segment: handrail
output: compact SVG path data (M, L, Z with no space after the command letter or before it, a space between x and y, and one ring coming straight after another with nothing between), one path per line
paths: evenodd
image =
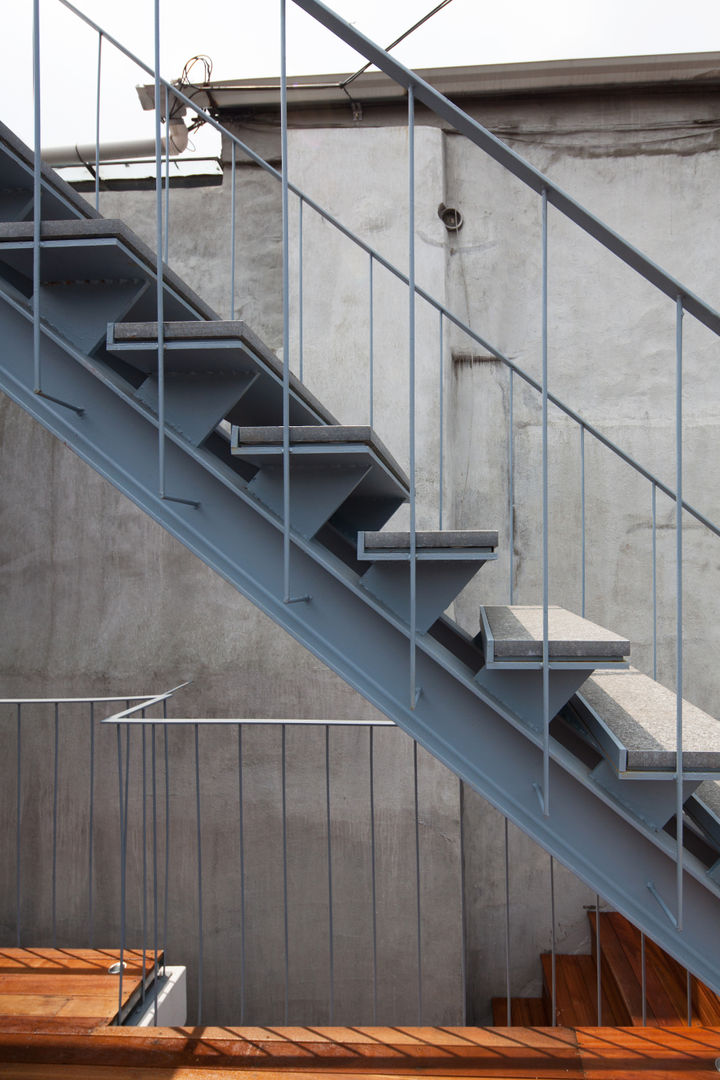
M394 78L393 71L396 66L403 76L401 85L421 84L422 92L416 96L428 104L423 95L426 90L433 100L437 98L451 110L446 118L455 125L454 117L463 118L497 150L509 154L519 170L521 165L546 188L548 201L570 216L553 195L562 196L589 220L595 222L608 236L615 238L650 269L654 268L662 276L667 286L661 290L674 300L682 294L685 310L694 314L714 332L720 335L720 314L611 230L563 192L551 181L480 125L465 114L430 86L316 0L293 0L307 10L315 4L344 27L353 41L356 34L363 46L355 45L363 55L365 48L373 52L373 62ZM547 400L674 502L676 498L675 491L632 457L548 389ZM420 285L415 284L415 293L537 392L542 393L541 384L461 319ZM288 190L405 285L409 286L408 276L296 185L288 180ZM167 79L160 77L160 84L245 154L252 161L278 181L283 181L281 173ZM68 0L57 0L61 4L154 79L155 70ZM720 538L720 526L683 499L681 503L683 510ZM470 133L463 131L477 145L491 153L490 149ZM714 322L702 320L698 312L701 308ZM388 66L384 67L374 57L387 58ZM523 182L528 182L517 170L511 169ZM543 188L532 184L533 190L542 192ZM506 163L493 153L493 157L501 164ZM654 285L651 276L644 274ZM632 267L629 259L623 259Z
M429 84L344 20L319 0L293 0L294 3L382 70L396 82L412 90L415 98L441 117L537 194L546 194L547 201L653 285L674 301L682 296L684 311L689 312L716 334L720 335L720 314L580 204L542 173Z

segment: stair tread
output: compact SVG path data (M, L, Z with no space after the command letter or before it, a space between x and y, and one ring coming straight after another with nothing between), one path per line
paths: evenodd
M493 639L490 643L494 660L542 661L543 631L543 607L534 605L489 606L481 608L482 632ZM551 659L585 660L595 658L600 660L621 661L630 653L630 645L626 639L590 621L557 606L550 606L549 611L549 655Z
M626 951L613 923L606 912L600 914L600 941L602 972L603 980L612 979L629 1015L629 1022L633 1025L642 1025L642 991L639 973L639 939L637 952L629 955ZM596 913L590 910L588 914L592 935L593 956L596 950Z
M418 531L415 535L417 549L426 550L496 548L498 543L498 531L482 530L448 530L446 531ZM410 532L387 531L367 532L362 533L365 551L408 550L410 545Z
M41 239L50 241L98 239L114 240L121 243L144 264L147 270L154 275L157 267L157 257L154 251L147 245L120 219L94 217L60 220L42 220L41 225ZM171 287L198 312L202 319L215 320L218 315L173 271L165 265L163 272L165 284ZM24 222L0 222L0 243L33 242L33 221ZM42 266L47 264L51 249L44 248Z
M543 997L511 997L511 1008L510 1025L508 1025L507 1014L507 997L493 997L492 1005L493 1026L500 1027L508 1026L521 1027L541 1027L550 1026L550 1020Z
M409 479L371 427L360 425L344 426L334 425L302 425L290 427L290 445L306 447L311 452L313 448L355 445L373 453L388 470L405 491L409 491ZM233 453L250 460L259 449L277 451L282 450L283 426L261 426L257 427L233 426Z
M587 954L556 954L556 1003L557 1023L563 1026L578 1027L597 1026L597 973L593 957ZM627 1021L624 1010L619 1009L609 993L609 988L603 983L602 990L602 1026L623 1026ZM551 1002L552 957L549 953L541 954L546 1002Z
M32 198L33 184L34 153L8 128L0 122L0 148L6 148L5 154L0 152L0 175L4 186L21 187L28 193L28 198ZM99 217L98 212L47 164L41 163L42 182L44 190L43 209L46 209L45 202L49 189L52 193L55 212L63 213L63 202L69 209L65 211L86 219ZM8 150L12 156L8 157Z
M582 703L590 708L577 710L594 736L607 752L620 773L627 770L675 770L676 753L676 694L634 668L623 671L600 671L589 677L578 692ZM691 703L683 702L683 765L685 769L720 770L720 723Z
M645 943L646 965L646 1003L648 1023L654 1026L676 1026L687 1022L687 1008L684 970L647 937ZM612 928L634 972L640 995L642 985L640 931L616 911L601 915L601 948L606 925Z

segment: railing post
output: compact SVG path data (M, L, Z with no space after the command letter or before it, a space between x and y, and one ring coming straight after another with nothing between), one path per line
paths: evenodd
M89 811L88 834L88 906L89 944L90 948L94 948L94 904L93 881L94 835L94 772L95 764L94 741L94 704L91 700L89 722L90 731L89 750Z
M298 339L299 378L302 383L304 372L304 309L303 286L303 199L300 195L298 202L298 314Z
M586 494L585 453L585 427L581 423L580 430L581 488L581 613L584 618L586 614Z
M438 312L439 318L439 408L439 462L438 469L439 473L438 484L439 491L438 496L438 530L443 531L443 487L444 465L444 325L442 309Z
M99 183L100 179L99 174L100 162L99 158L100 138L100 113L101 91L101 69L103 33L98 32L97 69L96 106L95 172L95 208L99 213Z
M683 537L682 528L683 500L683 406L682 397L683 361L683 297L679 295L676 302L676 524L676 878L677 900L677 929L683 930L683 704Z
M550 889L551 911L551 1026L557 1026L557 984L556 961L556 927L555 904L554 871L554 859L552 855L550 857Z
M16 739L17 761L16 798L16 947L21 948L21 884L22 818L22 707L19 702L16 707L17 711L17 732Z
M373 428L374 416L374 260L371 253L369 256L369 425L371 429Z
M195 773L196 803L197 888L198 904L198 983L197 1022L199 1026L202 1022L202 1014L204 971L204 939L203 916L203 884L202 851L201 807L200 792L199 735L199 724L194 724Z
M509 573L509 605L514 604L514 372L511 366L509 372L508 410L509 414L508 425L508 514L509 518L508 531Z
M41 103L40 58L40 0L33 0L33 93L34 127L33 194L33 350L34 392L42 395L40 349L40 261L41 257L40 236L42 212L41 185Z
M542 660L543 708L543 773L542 788L543 814L548 817L550 812L549 797L549 728L550 724L549 689L549 566L548 543L548 358L548 207L547 188L542 191L542 577L543 637Z
M158 487L160 499L165 499L165 397L164 342L163 233L162 169L160 81L160 0L154 0L154 87L155 123L156 189L156 298L157 320L158 412Z
M506 978L506 1020L507 1026L512 1026L511 979L511 951L510 928L510 886L509 863L509 843L508 820L505 816L504 821L504 858L505 880L505 956Z
M231 140L231 160L230 164L231 172L231 229L230 246L231 250L230 265L230 320L233 321L235 317L235 279L236 257L236 147L235 142Z
M411 85L408 89L408 175L409 197L408 232L408 291L409 323L408 328L409 360L409 467L410 533L409 557L410 587L410 706L413 711L417 703L418 691L416 684L416 573L417 569L416 550L416 486L415 437L415 136L414 91Z

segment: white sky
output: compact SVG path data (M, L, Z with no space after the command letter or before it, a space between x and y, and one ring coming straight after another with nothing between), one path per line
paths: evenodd
M557 0L455 0L395 50L396 56L411 68L581 57L720 50L720 0ZM214 61L213 79L245 78L279 74L279 1L270 0L162 0L161 69L164 77L177 78L186 60L196 53L207 53ZM54 0L41 0L42 36L43 144L47 146L94 140L97 36ZM2 117L25 141L32 142L31 0L17 0L5 11L0 69L0 95L6 107ZM153 116L142 112L133 87L148 78L106 43L103 50L101 139L152 137ZM288 0L288 74L354 71L363 61ZM77 6L149 64L153 58L153 3L149 0L75 0ZM386 45L434 6L437 0L330 0L330 6L370 37Z

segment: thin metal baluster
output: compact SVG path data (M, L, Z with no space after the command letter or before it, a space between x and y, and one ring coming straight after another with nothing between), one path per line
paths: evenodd
M126 889L127 855L128 813L129 785L130 748L130 725L126 725L126 754L124 783L123 783L121 730L118 724L117 729L119 781L120 789L121 858L121 935L119 961L118 1003L117 1025L122 1025L123 986L126 925Z
M652 487L652 594L653 616L653 678L657 680L657 529L656 506L656 486L653 482Z
M156 740L155 723L150 726L151 736L151 779L152 801L152 831L153 853L153 954L154 1016L154 1026L158 1026L158 996L159 992L158 981L158 894L157 823L157 789L156 766Z
M156 197L156 293L157 329L158 407L158 487L160 499L165 499L165 381L164 356L164 305L163 268L163 212L161 124L160 39L160 0L154 0L154 93L155 115Z
M547 189L543 189L542 198L542 506L543 528L543 638L542 660L543 690L543 814L550 816L549 791L550 748L549 743L550 710L549 699L549 566L548 543L548 388L547 384L548 368L548 210Z
M642 1027L647 1026L647 997L646 974L645 934L640 932L641 952L641 983L642 1005Z
M57 878L57 841L58 809L58 778L59 756L59 706L57 701L54 706L54 764L53 787L52 853L52 940L53 948L57 948L56 890Z
M423 1003L422 981L423 977L422 954L421 889L420 843L419 826L418 773L418 743L413 741L414 806L415 822L416 887L417 957L418 983L418 1025L422 1027Z
M301 195L299 199L298 222L298 295L299 317L298 331L299 339L298 345L299 351L299 376L301 383L303 380L304 361L303 350L303 342L304 338L303 325L304 308L303 305L303 199Z
M375 823L374 776L374 729L370 725L369 732L369 788L370 810L371 852L371 878L372 912L373 1000L373 1025L377 1024L378 973L377 952L377 915L376 892L376 846Z
M101 91L101 72L102 50L103 34L101 30L98 34L97 67L96 106L96 129L95 152L95 208L99 213L99 182L100 154L99 150L100 146L100 113Z
M509 845L508 822L507 816L504 820L504 850L505 872L505 947L506 969L506 1018L507 1026L512 1026L511 983L510 952L510 892L509 869Z
M580 430L581 487L581 557L582 561L581 574L581 614L585 618L586 610L586 499L585 476L585 426L581 423Z
M683 565L682 507L683 489L683 414L682 410L683 344L683 299L678 295L676 305L676 878L677 900L677 930L683 930L683 835L684 831L683 810L683 596Z
M687 1016L687 1025L688 1027L692 1026L692 997L691 978L691 974L689 970L686 970L686 994Z
M374 417L374 264L373 255L370 253L369 260L369 424L372 430Z
M509 368L509 427L508 440L509 504L508 508L509 518L508 539L509 561L509 602L511 606L514 602L514 373L512 368Z
M164 250L164 259L166 266L169 260L169 222L170 200L170 145L171 139L169 90L166 84L165 91L166 142L165 155L165 173L164 196L164 226L163 230Z
M142 774L141 779L142 813L141 817L142 825L142 976L141 999L145 1001L146 964L147 944L147 919L148 915L147 902L147 830L146 797L146 732L143 724L141 728L141 758ZM141 710L141 718L145 718L145 710Z
M411 85L408 89L408 184L409 188L408 255L408 284L409 318L408 333L409 355L409 486L410 508L410 548L409 552L410 590L410 706L414 711L417 702L416 669L416 575L417 568L416 545L415 434L415 159L414 147L415 143L414 91Z
M439 313L439 511L438 515L439 525L439 530L443 531L443 486L444 464L443 455L444 447L444 357L443 313L441 309Z
M16 947L21 948L21 831L22 795L21 782L22 748L22 736L21 732L22 718L22 706L18 702L17 707L17 769L16 792Z
M600 931L600 899L598 894L596 894L596 981L597 1003L597 1027L602 1026L602 965Z
M234 320L235 316L235 279L236 257L236 145L233 139L231 143L231 232L230 245L231 249L230 272L230 321Z
M288 1025L289 1011L289 933L288 900L287 840L287 802L286 779L286 724L281 726L281 767L282 789L282 835L283 857L283 904L284 926L284 974L285 978L284 999L284 1023Z
M195 746L195 777L196 799L196 833L197 855L197 885L198 907L198 983L197 1024L200 1025L202 1021L203 981L203 893L202 860L201 811L200 792L199 739L199 724L194 724Z
M240 995L240 1021L241 1027L245 1022L246 974L246 919L245 896L244 824L243 768L243 735L242 724L238 724L238 780L239 802L239 845L240 869L241 936L240 976L241 980Z
M283 459L283 579L284 601L290 603L290 465L289 432L290 419L289 410L289 233L288 210L287 109L286 34L286 0L280 0L281 24L281 146L282 168L282 249L283 271Z
M462 779L458 777L459 795L459 839L460 871L461 905L461 974L462 996L462 1013L461 1020L462 1026L467 1026L467 919L465 861L464 826L464 810L465 806L464 787Z
M90 701L90 751L89 774L89 794L88 857L88 906L89 928L89 947L94 949L94 904L93 881L94 837L94 703Z
M166 972L166 956L168 941L169 887L170 823L169 769L168 734L168 727L165 723L163 727L164 741L164 778L165 800L165 830L164 875L164 900L163 923L163 976ZM163 719L167 720L167 699L163 699Z
M329 945L329 1025L333 1026L334 1010L334 938L333 905L332 860L331 819L330 759L329 725L325 726L325 762L326 784L326 818L327 840L328 892L328 923Z
M34 392L42 395L40 349L40 286L41 278L40 269L41 181L41 95L40 72L40 11L39 0L33 0L33 84L34 106L34 151L33 174L33 346Z
M554 858L550 855L550 888L551 910L551 1004L552 1014L551 1025L556 1027L557 1021L557 992L556 969L556 929L555 906L554 873Z

